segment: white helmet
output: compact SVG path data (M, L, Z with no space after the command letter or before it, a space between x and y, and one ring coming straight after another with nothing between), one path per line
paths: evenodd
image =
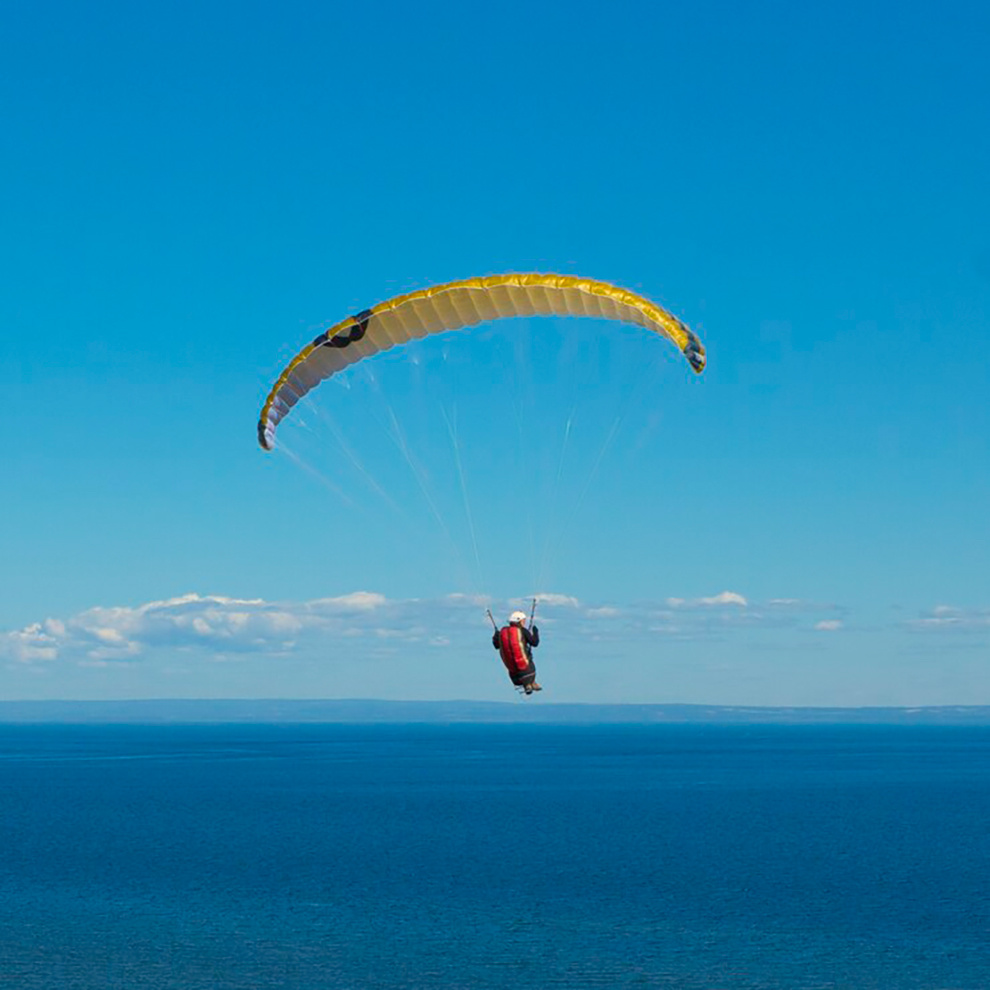
M512 624L525 622L526 616L524 612L516 610L509 617L509 622Z

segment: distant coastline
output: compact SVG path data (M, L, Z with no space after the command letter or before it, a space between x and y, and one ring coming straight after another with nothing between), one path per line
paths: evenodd
M530 702L333 700L176 700L92 701L0 701L0 723L102 724L235 723L420 723L640 724L866 724L889 725L990 725L990 706L838 707L777 707L674 704L594 704Z

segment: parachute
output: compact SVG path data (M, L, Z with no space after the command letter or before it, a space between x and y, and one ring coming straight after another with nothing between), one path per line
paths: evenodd
M611 320L631 324L666 337L680 349L694 371L699 374L705 366L705 351L698 337L680 320L645 297L606 282L560 274L516 273L459 280L400 295L345 319L319 335L296 355L279 377L264 403L258 423L258 441L265 450L273 449L276 428L293 406L319 383L364 358L427 335L451 331L502 318L538 316L572 316Z

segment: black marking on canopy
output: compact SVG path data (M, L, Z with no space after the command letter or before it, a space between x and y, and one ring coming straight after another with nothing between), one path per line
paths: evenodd
M311 346L314 348L321 346L327 342L328 336L328 331L324 331L314 339Z
M258 423L258 437L259 443L264 449L268 449L268 445L266 441L265 430L265 419L260 419Z
M700 340L693 332L685 328L688 338L688 342L684 348L683 352L693 370L700 373L705 366L706 360Z
M373 314L372 310L366 309L353 317L354 324L330 338L322 340L322 345L337 348L344 348L355 342L360 340L365 336L369 322Z

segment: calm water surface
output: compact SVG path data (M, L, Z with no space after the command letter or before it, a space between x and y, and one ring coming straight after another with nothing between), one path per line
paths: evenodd
M87 988L470 988L605 987L986 990L990 983L990 728L441 725L314 726L0 726L0 988Z

